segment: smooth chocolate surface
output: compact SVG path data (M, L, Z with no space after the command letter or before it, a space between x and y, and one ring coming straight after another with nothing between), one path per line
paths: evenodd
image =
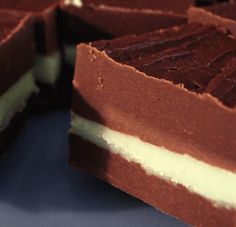
M177 184L175 185L158 177L152 175L148 175L138 164L124 160L121 156L102 149L76 136L72 135L70 137L70 148L72 153L78 156L71 156L71 160L70 160L74 167L84 170L89 173L134 196L162 211L178 218L185 222L195 226L206 226L210 227L221 226L233 227L236 223L236 211L234 210L216 207L209 201L194 193L189 192L187 189Z
M57 7L60 0L42 0L38 1L24 0L17 0L19 1L11 0L0 0L0 9L15 10L17 11L31 13L33 16L35 22L34 27L35 32L36 48L37 52L40 54L46 55L59 50L59 45L57 35Z
M117 0L109 1L99 0L97 1L84 1L81 8L71 5L61 5L62 10L61 25L61 34L63 42L70 44L77 43L83 41L92 41L105 38L111 38L129 34L139 34L145 32L151 31L156 29L165 28L186 23L186 17L185 12L189 6L193 6L193 1L180 1L168 2L161 0L155 1L151 0L147 1L139 0L131 3L130 1L115 1Z
M172 82L161 78L150 76L141 72L130 66L116 62L105 53L89 45L82 44L78 46L76 67L74 81L74 94L72 110L77 114L88 119L102 124L114 130L127 134L138 137L144 141L159 146L164 147L174 152L185 153L205 162L214 165L233 171L236 171L235 133L236 129L236 116L235 109L223 105L219 100L205 92L200 94L195 92L190 91L182 86L173 84Z
M20 13L16 11L12 11L0 10L0 60L0 69L1 73L0 78L0 96L4 93L24 74L29 70L32 69L33 64L34 50L33 36L32 27L32 18L28 15L24 13Z
M232 38L220 30L212 27L207 27L196 24L191 24L183 26L138 36L126 37L110 41L103 41L92 44L100 50L105 52L116 61L124 64L132 66L145 74L159 78L168 80L176 84L183 84L185 88L195 92L208 92L218 98L228 106L233 106L236 101L234 91L236 87L235 82L228 79L228 85L233 88L225 92L220 92L223 88L214 93L212 89L207 89L209 83L213 86L211 81L214 80L218 73L224 74L228 78L225 74L229 73L225 71L220 72L227 62L227 70L233 70L230 77L233 77L235 64L227 61L236 55L236 39Z

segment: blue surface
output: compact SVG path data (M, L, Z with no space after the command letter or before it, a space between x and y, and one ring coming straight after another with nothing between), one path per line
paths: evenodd
M67 131L69 123L69 115L67 110L61 110L47 113L39 116L31 117L27 122L25 127L14 143L9 149L8 153L0 163L0 227L16 227L20 226L25 227L70 227L74 226L85 227L125 227L140 226L152 227L157 226L166 227L175 226L180 227L185 225L178 221L156 210L136 199L92 177L88 176L81 172L72 170L67 164L67 154L68 150L67 139Z

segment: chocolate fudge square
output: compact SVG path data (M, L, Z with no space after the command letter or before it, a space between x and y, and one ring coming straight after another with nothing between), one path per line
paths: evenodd
M236 127L236 88L235 78L236 40L221 29L209 26L202 26L194 23L145 34L128 36L108 41L102 41L78 45L76 66L73 83L74 89L70 135L70 163L75 167L86 171L95 176L159 209L184 221L195 226L235 226L236 214L236 143L235 139Z
M2 152L9 139L9 142L13 136L13 131L17 131L18 124L12 125L13 121L15 124L21 118L20 114L23 110L29 97L34 93L38 91L33 73L33 67L34 45L32 28L33 26L33 21L30 15L14 11L0 10L0 60L0 70L1 72L0 79L0 147Z

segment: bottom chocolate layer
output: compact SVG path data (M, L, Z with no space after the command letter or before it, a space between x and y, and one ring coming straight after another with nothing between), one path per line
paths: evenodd
M17 113L13 119L11 120L10 124L7 128L0 132L0 154L3 154L8 147L14 140L18 133L22 128L24 125L26 117L26 114L24 110L23 112Z
M140 165L132 162L128 162L119 155L113 153L102 149L84 140L77 136L70 135L70 155L69 159L71 165L77 168L82 169L122 190L133 196L134 196L162 211L178 218L187 223L197 226L206 226L210 227L221 226L236 226L236 211L232 209L228 209L214 206L209 200L205 199L198 195L190 192L187 189L180 185L163 180L158 177L147 174Z

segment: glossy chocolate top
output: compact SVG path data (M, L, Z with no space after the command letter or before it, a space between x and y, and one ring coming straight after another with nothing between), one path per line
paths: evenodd
M152 9L156 10L169 11L181 13L185 13L186 11L189 7L194 5L194 0L177 0L173 1L159 0L137 0L133 1L127 0L82 0L83 4L85 5L89 4L100 5L104 5L118 7L126 8L147 9Z
M232 63L231 59L236 56L236 40L231 37L222 30L211 27L207 27L196 24L187 25L145 34L138 36L129 36L109 41L102 41L91 44L100 50L104 50L111 57L118 62L132 66L141 71L151 76L168 80L176 84L183 84L184 87L195 92L208 92L215 96L229 106L234 106L236 100L227 98L229 96L233 95L236 86L233 80L223 85L234 88L228 90L227 94L221 92L218 84L217 87L217 92L213 89L208 89L208 87L217 76L230 71L232 67L236 67ZM232 77L233 76L235 71L232 71Z
M236 2L232 3L227 3L217 4L210 6L204 8L211 12L217 15L234 20L236 20Z
M59 2L59 0L39 0L35 1L29 0L0 0L0 8L5 9L11 9L23 11L30 12L40 12L45 10L50 7L54 6L55 4Z

